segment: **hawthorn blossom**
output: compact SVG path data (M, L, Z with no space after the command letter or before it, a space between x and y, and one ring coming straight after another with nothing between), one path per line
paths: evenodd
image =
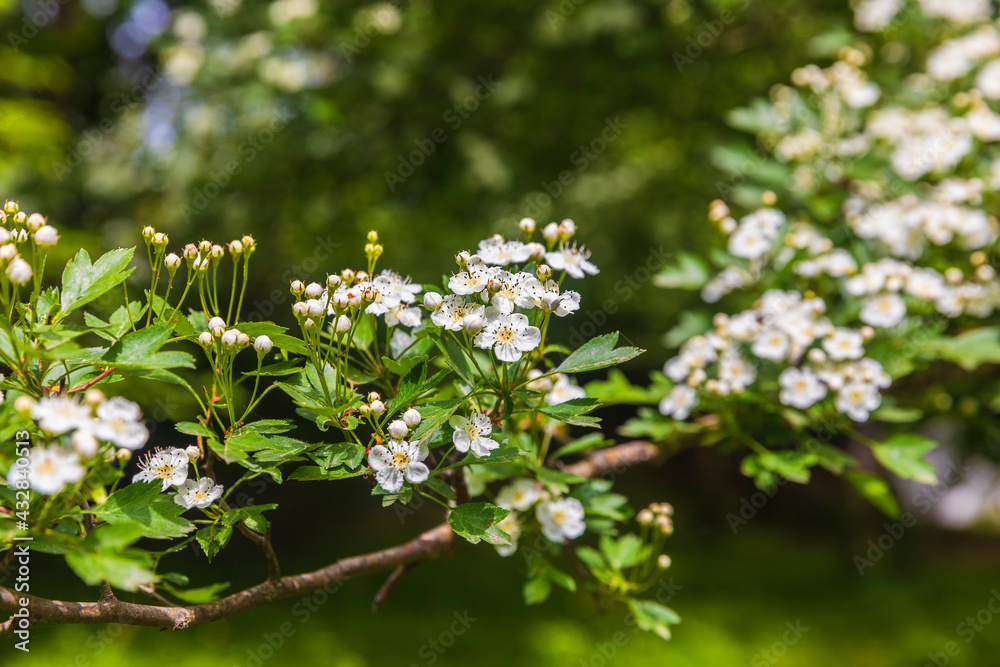
M550 279L543 283L532 276L526 283L524 287L525 298L517 304L523 307L538 307L559 317L563 317L579 309L580 303L580 293L570 290L560 293L559 284L555 281Z
M88 426L92 420L90 408L69 396L42 397L32 408L32 415L40 428L54 434L61 434L71 430Z
M173 448L169 449L159 449L148 455L140 464L140 472L133 477L132 482L142 481L149 482L160 480L162 484L162 491L166 491L171 486L180 486L187 480L189 460L185 449Z
M486 324L482 331L475 337L474 342L478 347L486 349L493 348L498 360L505 362L516 362L520 360L524 352L528 352L537 348L541 341L541 333L537 327L529 325L529 320L524 314L518 313L507 315L501 314L494 308L488 308L486 312Z
M543 534L550 540L554 542L561 542L578 538L584 533L586 526L584 519L584 509L580 501L574 498L564 498L559 500L541 503L536 510L536 515L541 525Z
M572 383L569 376L564 374L559 374L555 380L551 388L545 397L545 401L550 405L557 405L571 400L585 398L586 394L584 389Z
M475 412L466 418L459 415L452 416L448 423L453 427L453 444L458 451L464 453L471 449L476 456L483 457L489 457L491 450L498 448L500 444L489 437L492 432L492 423L486 414Z
M600 270L589 261L591 252L583 247L578 247L574 244L567 246L555 251L547 252L544 259L554 271L564 271L570 276L577 279L583 279L585 274L596 275Z
M496 527L510 536L511 540L510 545L495 545L496 552L502 557L507 557L516 553L518 546L518 541L521 531L521 526L517 512L509 512L506 517L496 524Z
M902 321L907 312L906 306L903 300L898 294L887 293L867 298L862 304L862 308L858 317L864 323L874 327L889 328L896 326Z
M465 317L471 315L483 315L486 307L467 301L462 295L446 295L441 304L433 313L431 317L432 323L451 331L462 331Z
M187 479L178 489L178 493L174 496L174 502L188 510L194 507L205 509L221 497L224 489L223 485L217 485L211 478L203 477L196 480Z
M685 385L678 385L672 390L670 394L661 401L659 405L659 409L662 414L666 416L672 416L676 419L681 420L685 420L690 415L690 411L697 405L697 393L693 388Z
M386 492L395 493L402 488L404 479L412 484L419 484L427 480L430 470L422 461L427 457L429 451L420 442L400 440L390 440L384 445L377 445L371 449L368 455L369 465L376 473L376 481Z
M827 389L815 372L808 368L799 369L794 367L785 369L779 377L779 384L781 388L779 399L782 404L791 406L800 409L805 409L826 397Z
M86 472L75 452L67 451L55 446L49 447L38 445L30 449L27 466L15 464L11 466L7 478L8 486L15 487L18 481L27 480L30 488L43 495L52 495L58 493L68 484L73 484L81 480Z
M117 446L132 450L140 449L148 439L148 431L141 421L141 412L138 405L121 397L113 397L99 405L96 412L98 418L93 424L94 433L99 439L110 442Z

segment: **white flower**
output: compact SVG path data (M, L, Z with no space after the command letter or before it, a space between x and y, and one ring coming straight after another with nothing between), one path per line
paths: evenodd
M487 322L485 328L477 335L474 341L477 346L485 349L493 347L498 360L506 362L516 362L520 360L523 353L536 349L541 341L540 329L529 325L529 320L524 314L518 313L503 316L491 308L486 310Z
M818 376L809 368L787 368L779 375L779 382L781 389L779 396L780 403L800 409L806 409L825 397L827 392L826 386L820 381Z
M437 292L427 292L423 298L423 305L430 310L435 310L441 306L443 302L443 299L441 294Z
M864 300L858 318L864 323L875 327L888 328L893 327L900 323L905 316L907 311L904 301L897 293L887 293L870 297Z
M823 340L822 345L825 350L832 360L859 359L863 353L863 339L860 333L850 329L839 327L834 331L832 336Z
M225 324L224 320L220 317L217 316L212 318L208 321L208 331L214 331L217 329L225 329Z
M742 226L729 238L729 251L733 256L749 259L758 259L771 249L771 243L765 236L761 230L752 227Z
M556 316L563 317L579 309L580 303L580 294L572 290L560 293L559 284L553 280L547 280L544 284L536 278L531 277L524 285L524 291L525 297L516 304L528 308L535 306L549 312L553 312Z
M453 427L453 442L456 449L461 452L467 452L471 448L475 456L486 457L490 456L490 451L499 447L499 443L489 437L492 432L492 423L487 415L480 413L472 413L468 418L456 415L449 420L449 424Z
M401 439L406 436L409 430L407 424L400 420L394 420L387 426L387 431L391 438L396 439Z
M401 440L390 440L385 446L377 445L370 450L368 457L370 466L376 473L376 480L383 489L390 493L398 492L402 487L404 479L413 484L423 483L429 477L429 468L421 461L428 456L428 450L418 442L413 442Z
M526 286L527 282L534 279L530 274L524 273L514 274L499 268L489 279L487 291L482 292L484 297L490 295L490 303L502 314L509 314L513 312L515 304L527 308L533 307L534 303L526 292Z
M95 435L100 439L131 450L140 449L148 439L148 432L146 428L141 422L141 413L138 405L121 397L114 397L102 403L97 409L97 419L93 427Z
M835 404L836 409L859 423L867 420L871 411L875 409L880 405L881 397L876 387L860 382L852 382L845 385L838 394Z
M224 489L223 485L218 485L210 478L204 477L198 480L187 480L179 487L179 491L174 498L174 502L188 510L193 507L206 508L221 497Z
M431 316L432 323L451 331L463 331L463 321L467 315L478 315L482 316L485 310L484 306L468 302L461 295L447 295L440 306Z
M419 308L401 305L388 309L384 316L385 320L387 326L392 327L402 324L403 326L416 327L421 323L422 317L422 313Z
M545 398L546 402L550 405L555 405L576 399L585 398L586 394L584 389L572 383L568 375L560 374L553 384L552 388L547 394Z
M78 454L55 447L34 446L30 451L27 466L12 465L7 476L8 485L14 486L17 481L26 479L32 489L44 495L53 495L63 489L66 485L75 483L82 479L86 471L80 464Z
M44 225L37 230L34 234L34 240L37 245L41 247L48 247L56 245L59 237L56 229L49 225Z
M172 448L170 449L160 449L147 456L145 460L140 462L140 472L133 477L133 482L142 481L150 482L158 480L162 481L162 491L166 491L171 486L181 486L187 478L189 461L185 449Z
M676 419L681 420L687 419L691 411L697 403L697 395L694 389L685 385L678 385L673 389L671 393L660 402L659 407L661 414L668 416L672 416Z
M496 552L502 557L506 557L516 553L518 546L518 540L521 530L521 526L516 512L510 512L505 518L496 524L496 527L510 536L511 540L510 545L495 545Z
M591 254L586 248L569 245L559 250L546 253L545 259L554 271L564 271L570 276L577 279L582 279L585 274L596 275L600 270L588 260Z
M771 329L760 334L755 340L751 347L751 351L759 358L773 360L777 361L785 358L789 350L789 340L786 334L776 329Z
M481 292L486 288L491 273L481 258L471 255L466 264L466 270L452 276L449 281L449 289L456 294L463 295L469 295Z
M33 276L33 271L29 263L19 256L15 256L11 261L6 270L6 274L12 282L19 285L23 285L29 282Z
M545 536L554 542L561 542L568 539L575 539L584 533L586 526L584 520L584 510L580 501L574 498L566 498L559 500L540 504L536 510L536 515L540 523Z
M40 428L54 434L60 434L89 425L92 420L89 408L72 398L65 396L57 396L53 397L42 397L32 408L32 415Z
M99 444L94 434L89 429L81 428L73 432L71 439L71 443L75 451L83 458L89 458L93 456L98 452Z
M721 382L725 382L727 387L739 387L744 388L752 384L756 377L755 367L734 350L726 350L720 359L718 367L718 378Z
M494 503L501 508L522 512L526 511L540 499L541 493L534 481L526 478L519 478L510 484L502 488L498 493Z
M506 242L503 237L498 234L488 239L484 240L479 243L477 254L486 264L501 266L524 263L531 257L531 249L523 242L514 240Z

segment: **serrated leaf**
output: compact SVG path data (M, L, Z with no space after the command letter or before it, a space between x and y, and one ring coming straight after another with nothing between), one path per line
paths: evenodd
M471 543L476 544L483 540L495 545L509 545L511 541L511 536L495 526L509 514L508 510L483 502L463 504L455 508L449 516L449 523L456 534L460 535Z
M163 539L183 536L195 528L192 523L180 516L184 511L183 507L173 502L172 495L161 495L162 484L158 481L152 482L135 482L114 492L99 506L93 512L95 516L111 524L137 527L141 529L144 537Z
M133 248L121 248L108 252L92 264L88 253L82 247L78 252L67 264L62 274L61 313L62 317L72 310L97 298L122 282L130 275L133 269L127 268L133 253Z
M896 475L905 479L911 479L924 484L935 484L937 480L934 466L923 457L936 447L936 443L928 438L914 434L904 433L892 436L884 442L873 446L873 452L880 463Z
M101 363L119 369L147 369L181 367L194 368L194 358L185 352L175 351L158 352L169 338L173 328L162 324L155 324L127 334L111 347L101 358Z
M624 363L642 354L644 350L632 347L615 348L619 335L617 331L596 337L588 341L582 346L567 357L553 372L564 373L576 373L594 370Z

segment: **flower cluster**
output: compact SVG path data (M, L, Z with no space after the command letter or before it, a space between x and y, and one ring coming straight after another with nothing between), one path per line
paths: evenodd
M36 258L43 258L48 249L57 244L59 235L55 227L49 225L46 218L37 212L29 215L20 210L18 201L6 200L0 213L0 267L3 271L2 276L15 286L22 286L31 282L37 271ZM23 255L28 252L28 259Z
M197 447L191 446L186 449L174 448L159 448L147 454L140 462L140 472L133 476L133 482L161 482L164 493L173 486L177 491L173 501L187 509L195 507L203 509L208 507L222 496L224 488L206 476L199 479L188 479L188 463L198 459L199 451Z
M40 443L31 449L29 457L18 461L10 470L7 480L26 477L31 488L44 495L52 495L83 479L86 472L85 466L100 458L128 458L130 451L141 449L148 439L148 432L141 420L141 412L138 405L121 397L106 398L100 390L92 388L86 391L82 401L73 394L52 395L36 400L21 395L15 402L15 410L23 415L32 417L45 435L45 444Z
M557 497L544 490L542 486L530 479L520 478L500 490L496 497L496 505L509 510L509 514L498 524L498 528L511 536L511 544L496 547L501 556L511 555L517 551L519 538L529 517L527 513L534 508L534 516L546 538L557 543L578 538L585 532L584 508L580 501L571 497Z

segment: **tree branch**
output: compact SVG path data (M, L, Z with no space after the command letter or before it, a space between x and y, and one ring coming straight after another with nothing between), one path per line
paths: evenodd
M112 623L167 628L179 630L224 619L276 600L308 594L323 589L335 588L355 577L389 569L395 570L381 590L386 593L417 563L435 558L450 548L453 535L449 523L442 523L404 544L363 555L342 559L323 568L307 573L276 578L213 602L185 607L169 607L131 603L103 596L98 602L65 602L21 594L0 586L0 609L13 612L19 608L19 598L28 598L32 623L72 623L77 624ZM567 472L590 478L609 470L619 475L632 466L653 461L660 451L649 442L635 441L588 453L581 461L562 468ZM8 622L0 624L0 634L11 631Z

